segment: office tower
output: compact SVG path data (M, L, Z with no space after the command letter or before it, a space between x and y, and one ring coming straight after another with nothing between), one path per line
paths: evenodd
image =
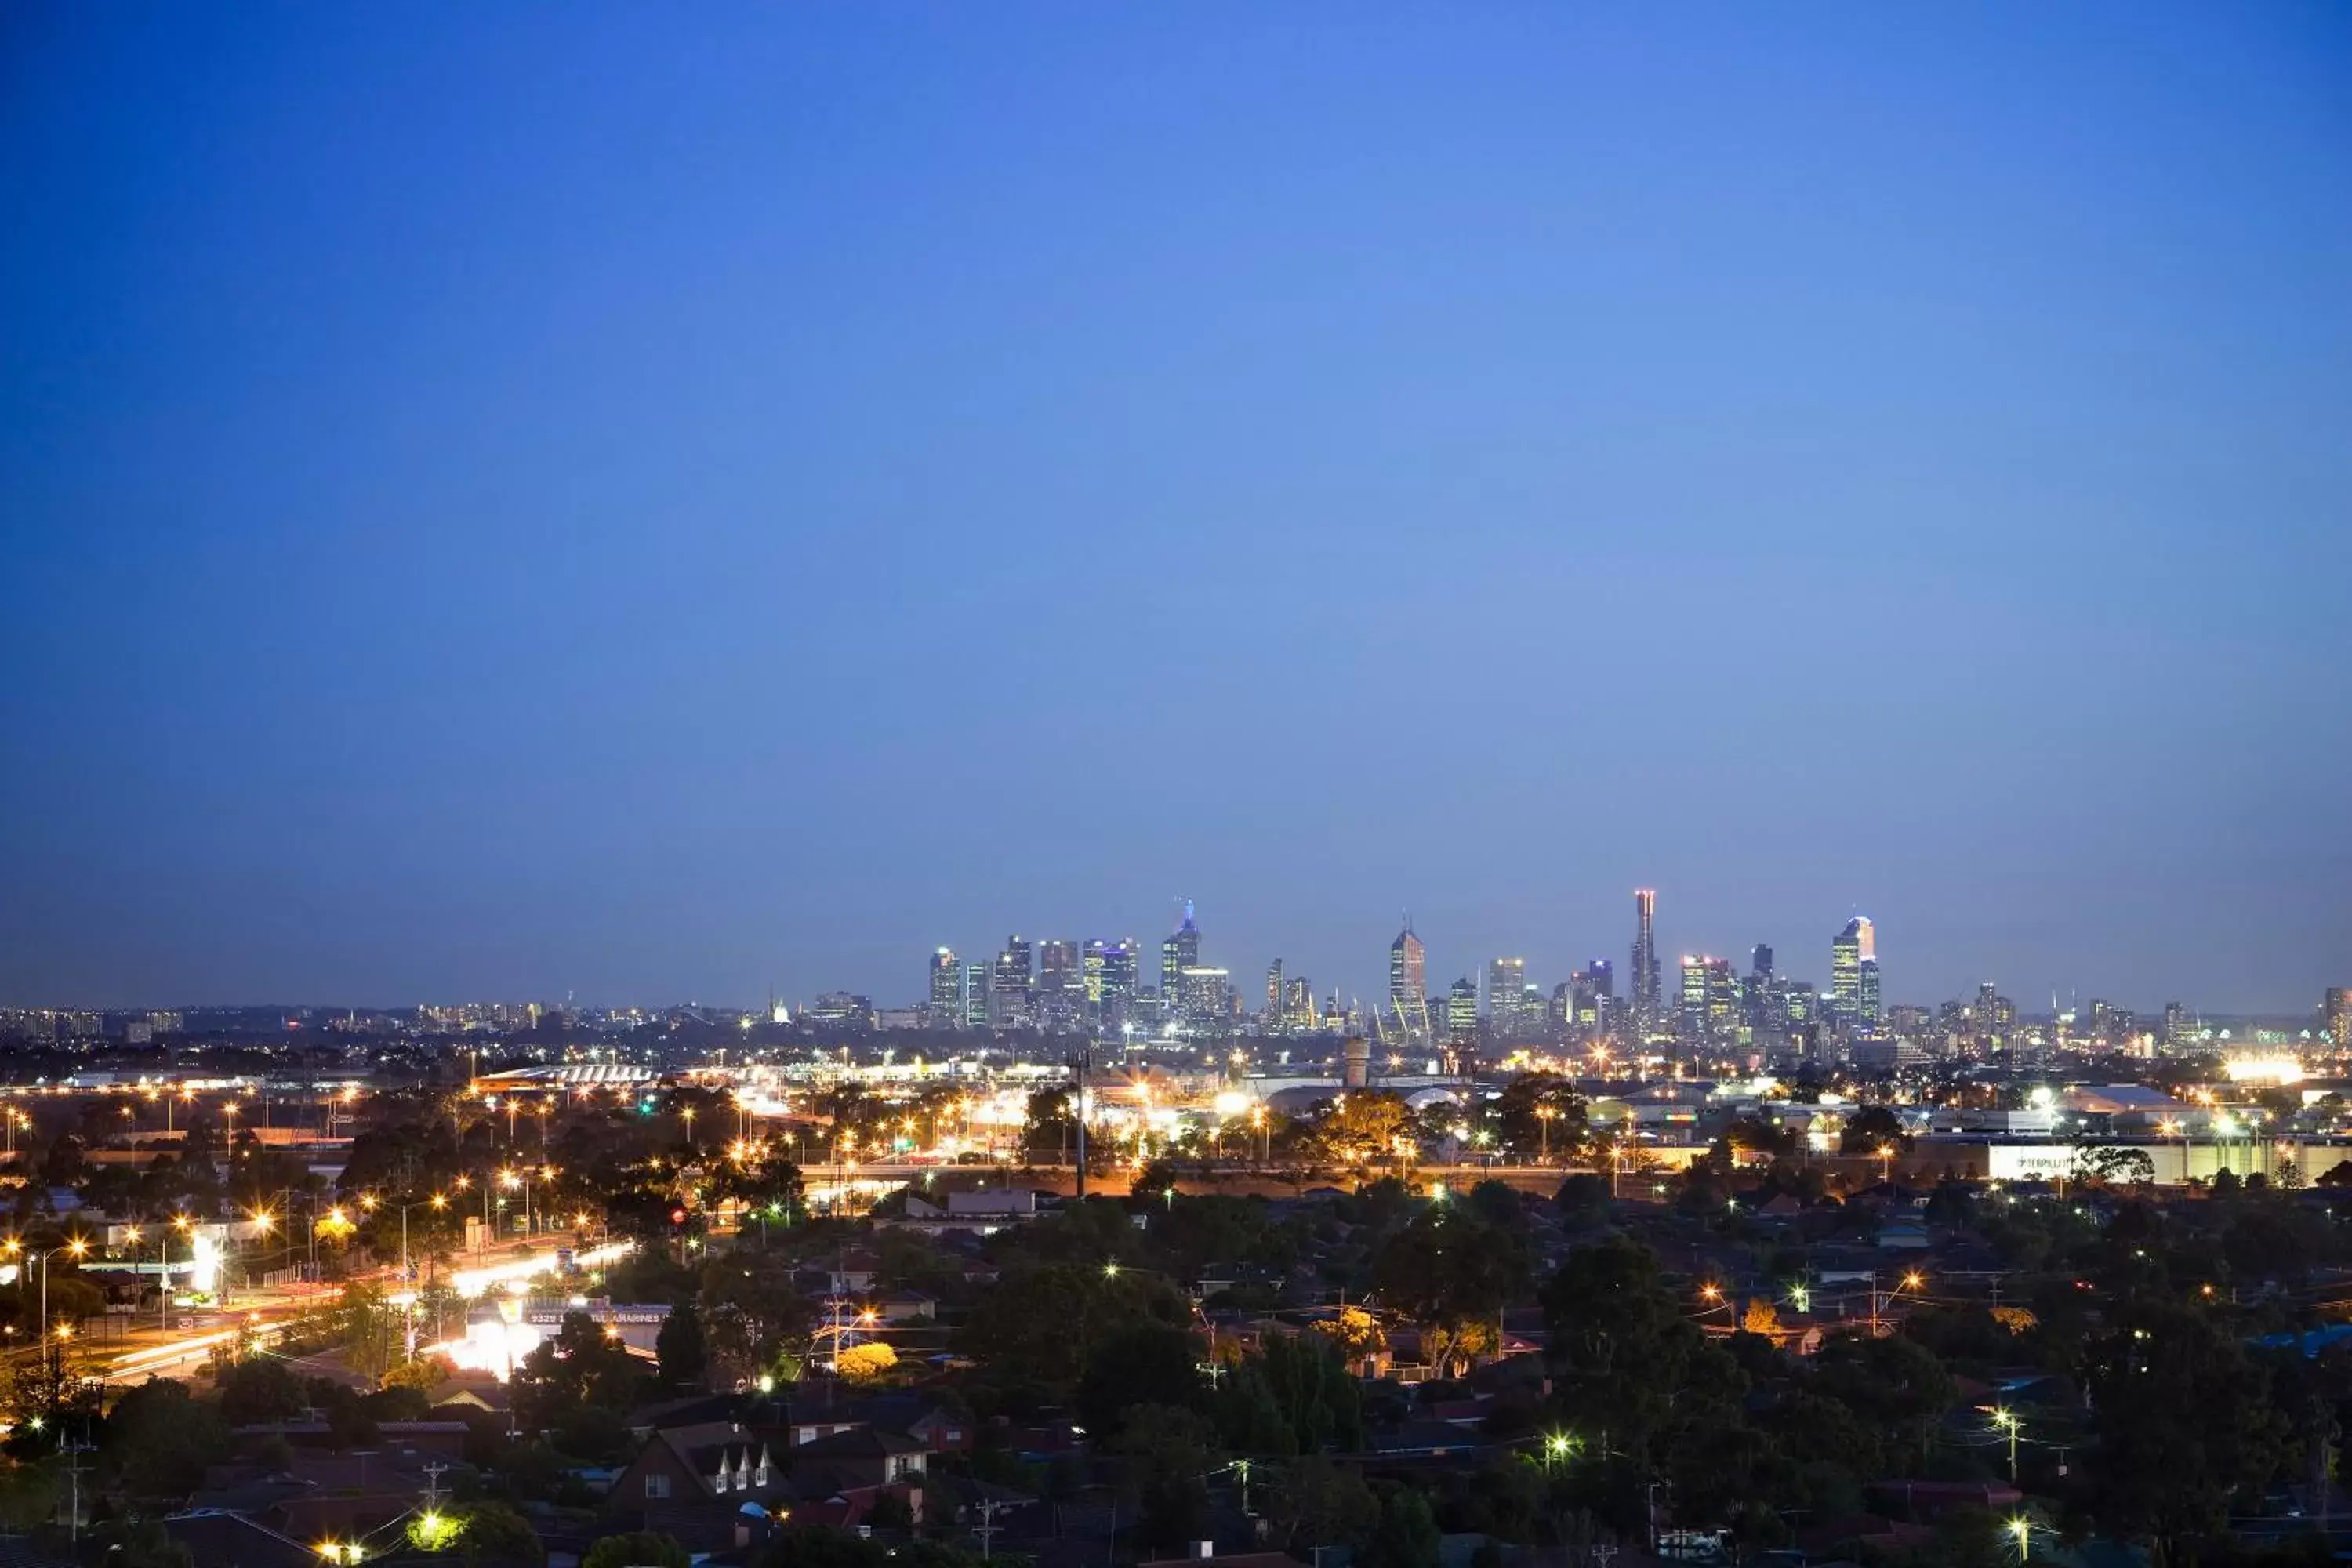
M1521 1041L1534 1034L1523 1017L1524 995L1526 985L1524 958L1491 958L1486 971L1487 1016L1491 1037L1499 1041Z
M2340 1051L2352 1047L2352 987L2336 987L2326 990L2323 1001L2323 1017L2335 1047Z
M2167 1048L2177 1048L2187 1042L2189 1032L2189 1024L2187 1013L2182 1005L2177 1001L2169 1001L2164 1006L2162 1039Z
M1270 963L1265 979L1265 1004L1260 1028L1268 1033L1283 1032L1286 1027L1286 991L1282 961L1277 957Z
M929 963L928 1020L931 1027L953 1029L962 1026L964 1017L961 992L962 968L952 950L943 946L936 951Z
M1180 992L1179 1010L1188 1026L1197 1030L1217 1030L1231 1026L1235 999L1226 969L1195 964L1183 970L1179 977Z
M1075 1032L1085 1017L1085 984L1079 943L1067 940L1047 940L1038 949L1038 970L1034 998L1034 1010L1037 1026L1053 1033Z
M1874 1026L1880 1018L1879 980L1873 922L1865 917L1857 917L1848 922L1832 942L1831 1010L1834 1020L1849 1027Z
M1774 956L1772 948L1769 944L1759 943L1753 946L1751 957L1751 975L1769 985L1774 974Z
M1034 986L1033 945L1016 933L1013 935L997 957L990 988L990 1022L996 1026L1011 1028L1026 1027L1030 1024Z
M1696 955L1684 955L1680 966L1676 1033L1685 1042L1697 1043L1706 1037L1708 959Z
M1161 946L1160 990L1162 1009L1176 1011L1181 1007L1182 974L1186 969L1198 967L1200 963L1200 934L1195 923L1193 900L1186 899L1183 918L1179 929L1163 940Z
M1458 1047L1475 1043L1478 1024L1478 989L1475 983L1465 975L1453 984L1447 994L1447 1032L1450 1042Z
M1661 971L1655 949L1654 926L1655 890L1644 889L1635 890L1637 909L1637 933L1632 950L1632 1000L1636 1025L1645 1027L1654 1025L1659 1016Z
M1595 959L1583 969L1573 972L1569 985L1569 1010L1565 1022L1577 1030L1591 1032L1606 1028L1608 1004L1612 1000L1613 978L1608 961Z
M988 976L988 967L982 963L972 962L964 964L962 991L963 1020L966 1027L980 1028L987 1026L990 1018Z
M1287 980L1287 994L1285 1013L1285 1026L1290 1033L1311 1034L1318 1030L1319 1022L1310 983L1306 977L1293 976Z
M1098 973L1097 988L1092 999L1096 1021L1106 1030L1120 1030L1133 1016L1139 983L1139 942L1131 938L1116 941L1097 941L1089 943L1088 961L1096 965Z
M1431 1037L1425 976L1425 949L1408 921L1391 946L1390 959L1388 1025L1403 1043L1426 1043Z

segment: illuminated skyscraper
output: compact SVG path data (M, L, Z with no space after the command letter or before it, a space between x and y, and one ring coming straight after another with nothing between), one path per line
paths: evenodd
M1160 994L1163 1008L1172 1012L1182 1007L1183 972L1200 966L1200 933L1195 923L1193 901L1188 898L1184 902L1183 919L1179 928L1162 941Z
M1286 991L1282 961L1278 956L1270 964L1265 979L1265 1007L1261 1027L1267 1032L1281 1032L1286 1027L1285 1020Z
M963 964L963 984L961 993L964 1026L971 1028L985 1028L989 1022L988 967L982 963L972 962Z
M1014 1028L1028 1026L1032 1020L1032 1002L1034 992L1033 943L1016 933L1009 938L1005 948L998 954L990 987L990 1022L997 1027Z
M952 950L943 946L937 950L930 962L929 975L929 1003L926 1019L931 1027L950 1029L963 1026L964 1014L961 992L962 968Z
M1425 949L1408 921L1390 949L1389 1011L1383 1024L1406 1043L1426 1043L1431 1037L1425 976Z
M1465 976L1455 981L1449 989L1447 999L1448 1039L1456 1047L1474 1044L1477 1036L1478 1014L1478 988L1475 982Z
M1486 1008L1491 1037L1498 1040L1518 1041L1529 1038L1537 1032L1525 1016L1526 968L1524 958L1492 958L1486 967Z
M1654 889L1636 889L1637 930L1632 951L1631 1000L1637 1026L1653 1026L1660 1017L1661 969L1655 948L1654 924L1655 895Z
M2352 987L2336 987L2326 990L2324 996L2323 1016L2338 1052L2352 1048Z
M1867 917L1857 917L1848 922L1832 942L1830 1008L1835 1020L1850 1027L1874 1027L1881 1017L1878 965L1874 952L1874 929Z
M1048 940L1041 944L1038 952L1039 966L1034 996L1034 1013L1039 1026L1052 1032L1073 1032L1079 1027L1086 1015L1085 980L1078 942L1066 940Z

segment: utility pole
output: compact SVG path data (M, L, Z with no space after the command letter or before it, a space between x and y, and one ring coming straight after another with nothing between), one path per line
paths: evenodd
M1076 1198L1081 1201L1085 1198L1087 1158L1085 1105L1087 1052L1082 1047L1073 1058L1076 1086L1071 1107L1076 1132Z

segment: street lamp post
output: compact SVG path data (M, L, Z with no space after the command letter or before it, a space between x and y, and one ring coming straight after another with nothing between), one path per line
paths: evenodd
M2006 1431L2008 1448L2008 1464L2010 1479L2013 1486L2018 1478L2017 1447L2021 1420L2016 1414L2005 1408L2000 1408L1993 1413L1994 1425Z

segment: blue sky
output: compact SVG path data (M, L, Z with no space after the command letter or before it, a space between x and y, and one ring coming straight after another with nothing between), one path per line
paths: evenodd
M1158 936L1193 894L1216 960L1368 994L1407 905L1443 980L1507 951L1547 983L1631 937L1630 888L1655 885L1666 952L1780 948L1784 969L1818 977L1849 913L1877 920L1890 998L1932 1002L1995 977L2012 994L2302 1009L2352 963L2352 15L2333 5L1953 8L1157 7L502 7L457 18L328 7L14 6L0 26L0 1002L404 1001L473 995L746 1002L838 985L911 1000L936 942L978 952L1007 933Z

